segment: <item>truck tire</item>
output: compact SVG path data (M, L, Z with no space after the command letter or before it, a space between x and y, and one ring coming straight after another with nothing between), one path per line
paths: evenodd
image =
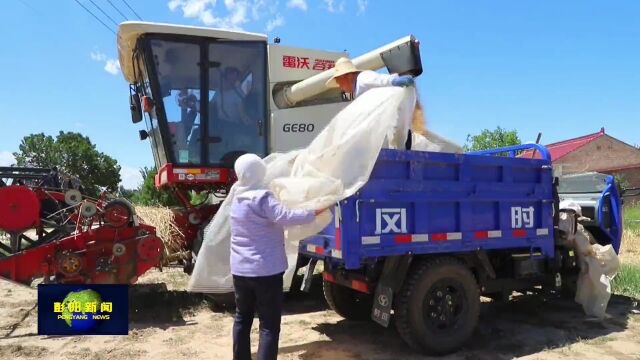
M325 281L323 281L323 291L326 301L332 310L345 319L357 321L366 321L370 319L370 317L373 305L373 299L372 295L359 292L350 288Z
M416 263L412 268L400 292L396 298L395 307L395 323L397 331L407 344L418 351L437 354L445 354L453 352L462 346L472 334L477 324L480 310L480 298L478 286L475 278L469 269L462 263L454 258L443 257Z
M221 294L205 294L204 297L211 303L215 306L223 308L231 308L235 307L235 293L223 293Z

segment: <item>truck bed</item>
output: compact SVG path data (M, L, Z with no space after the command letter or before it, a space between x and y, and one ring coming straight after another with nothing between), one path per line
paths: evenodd
M533 257L554 257L553 214L554 195L551 161L547 159L532 159L466 154L456 154L383 149L368 182L359 192L336 205L334 212L334 223L317 236L302 240L299 252L312 258L323 259L346 269L357 269L379 257L406 254L464 253L479 250L516 249Z

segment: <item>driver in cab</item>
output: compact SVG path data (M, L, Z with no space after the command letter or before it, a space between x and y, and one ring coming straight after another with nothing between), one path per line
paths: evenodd
M225 68L221 75L220 86L210 103L210 113L215 115L215 120L212 124L211 130L212 134L221 137L224 153L241 150L251 145L251 140L249 128L253 128L251 118L246 114L244 101L245 95L240 88L239 84L240 76L240 72L238 68L231 66Z

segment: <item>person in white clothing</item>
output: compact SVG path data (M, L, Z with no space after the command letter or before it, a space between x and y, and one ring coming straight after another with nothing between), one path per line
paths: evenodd
M414 85L414 81L413 77L409 75L387 74L383 74L368 70L364 71L358 70L352 62L347 58L338 58L335 64L334 71L334 75L325 83L329 87L340 87L343 92L352 93L356 98L368 90L378 87L395 86L400 86L404 87Z
M333 76L326 82L326 87L339 87L343 92L353 94L355 99L372 88L381 87L396 86L405 87L414 85L414 79L411 75L383 74L368 70L364 71L358 70L352 62L347 58L342 57L337 60L335 64ZM409 130L405 146L407 150L411 149L411 141L412 137L411 130Z

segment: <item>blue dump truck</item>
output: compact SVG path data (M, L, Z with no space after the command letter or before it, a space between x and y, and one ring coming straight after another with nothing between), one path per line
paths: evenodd
M441 354L456 351L471 336L478 322L481 296L506 300L513 291L525 291L574 294L579 267L574 251L562 245L565 234L558 229L560 199L575 199L582 207L581 222L599 244L612 246L618 253L621 240L621 201L614 178L606 175L568 179L554 177L551 159L546 148L535 143L480 152L461 154L389 150L382 150L368 182L359 192L337 204L334 213L335 223L320 234L300 242L300 255L308 260L309 265L303 281L303 290L308 290L316 262L323 262L323 289L328 305L345 319L372 320L386 327L392 322L404 341L419 351ZM516 152L531 149L540 154L541 159L517 158Z

